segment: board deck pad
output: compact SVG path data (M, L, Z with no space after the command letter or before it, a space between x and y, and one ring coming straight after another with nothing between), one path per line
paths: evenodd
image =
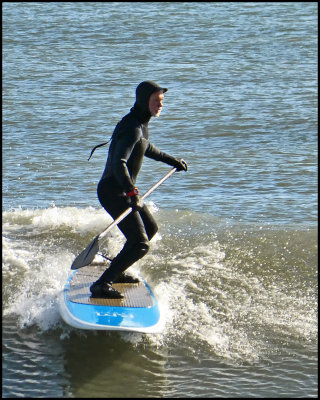
M116 299L94 298L91 297L90 287L94 281L96 281L102 274L105 270L107 265L105 264L92 263L86 267L84 267L75 274L70 282L70 288L68 294L69 299L71 302L84 304L121 307L151 307L154 305L154 301L150 293L143 282L135 283L114 283L113 287L125 296L123 299Z

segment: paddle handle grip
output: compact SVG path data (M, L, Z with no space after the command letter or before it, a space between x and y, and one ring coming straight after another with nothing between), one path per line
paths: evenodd
M101 239L106 236L107 233L115 226L120 223L123 219L129 215L132 210L132 207L130 207L126 210L117 218L99 235L98 234L98 239ZM176 168L173 168L153 186L141 197L141 200L143 200L147 197L156 189L166 180L176 171Z

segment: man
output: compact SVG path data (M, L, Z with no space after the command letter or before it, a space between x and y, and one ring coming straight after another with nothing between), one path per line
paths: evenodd
M98 185L98 197L101 204L108 213L115 219L131 206L134 210L122 221L118 225L127 240L122 250L112 261L109 267L90 288L93 297L114 298L123 298L122 294L113 288L112 284L118 282L138 282L135 278L125 275L124 271L148 252L149 248L149 242L156 233L158 229L156 222L145 204L141 204L139 200L139 192L135 185L139 171L142 165L144 155L152 159L166 163L174 167L179 171L187 171L187 165L184 160L175 158L161 151L149 142L148 124L151 116L158 117L162 109L164 96L167 89L161 87L153 81L143 81L136 89L136 102L129 112L116 126L112 136L107 162L101 179Z

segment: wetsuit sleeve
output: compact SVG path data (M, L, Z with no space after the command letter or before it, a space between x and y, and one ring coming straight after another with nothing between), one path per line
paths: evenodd
M140 131L136 130L129 134L125 135L118 139L116 144L113 150L112 161L112 167L113 175L119 184L122 189L127 193L133 190L135 186L132 180L127 166L127 162L132 152L135 145L141 136Z
M156 146L149 142L149 144L146 150L145 154L147 157L157 161L160 161L172 166L175 166L176 162L177 161L175 157L173 157L157 148Z

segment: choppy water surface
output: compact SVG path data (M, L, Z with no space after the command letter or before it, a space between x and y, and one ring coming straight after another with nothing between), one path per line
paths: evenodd
M3 274L3 397L317 397L317 61L317 3L54 3L3 3ZM109 138L117 122L133 106L135 86L145 79L152 79L169 88L161 116L150 123L151 141L167 153L185 158L189 165L189 172L176 174L152 194L149 203L159 223L160 229L147 256L131 268L150 282L160 300L167 323L163 334L147 335L79 331L67 326L60 318L57 302L74 258L111 220L100 207L96 195L96 186L106 162L106 148L98 149L88 164L91 148ZM146 159L138 182L143 192L166 173L169 167ZM124 238L114 229L106 244L112 256L120 250Z

